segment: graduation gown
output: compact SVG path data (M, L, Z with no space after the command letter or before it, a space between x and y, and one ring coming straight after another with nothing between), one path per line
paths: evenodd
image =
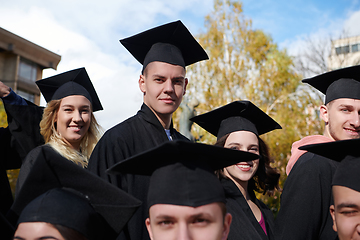
M17 197L23 184L24 183L26 178L29 174L32 168L34 163L39 156L39 154L42 154L42 148L50 148L50 149L58 154L53 148L47 145L42 145L40 146L39 146L30 151L24 160L22 166L21 166L17 181L15 193L15 197Z
M105 173L106 169L127 158L155 147L169 140L163 127L155 115L147 105L143 104L141 108L136 115L130 118L110 129L106 132L97 144L90 158L88 168L92 172L111 183L117 186L142 201L142 205L131 219L121 234L119 239L130 239L135 240L150 239L145 224L145 220L148 216L147 196L150 176L145 176L128 174L120 175L109 175ZM171 123L170 132L173 140L189 140L175 130Z
M0 173L1 205L0 210L5 216L7 211L10 207L13 201L12 194L7 176L7 170L20 168L22 163L28 152L38 145L42 144L43 140L42 136L40 134L39 124L42 116L42 108L41 108L29 102L28 105L18 105L4 104L7 116L8 124L8 128L0 128L0 144L1 150Z
M6 170L16 169L20 168L24 159L29 151L38 145L42 144L43 140L42 136L40 134L39 125L42 115L42 108L41 108L29 102L25 105L13 105L4 103L5 109L7 114L8 126L7 128L0 128L0 150L1 154L0 161L0 183L1 197L0 214L1 218L0 231L5 239L12 239L14 229L9 229L9 225L6 221L5 217L13 202L13 198Z
M234 184L232 180L226 179L221 179L221 182L224 188L226 197L226 204L227 212L231 213L232 217L232 221L228 238L230 240L238 240L242 239L247 240L263 240L274 239L273 233L274 223L274 219L273 214L269 208L262 202L260 200L256 199L255 194L252 194L255 203L260 209L264 218L267 232L267 236L264 231L252 212L252 211L238 187Z
M338 239L336 233L332 228L333 222L330 214L329 207L333 202L331 185L333 176L339 163L315 154L307 152L300 157L292 169L284 185L283 191L281 196L280 209L275 222L276 239L311 240L329 240Z

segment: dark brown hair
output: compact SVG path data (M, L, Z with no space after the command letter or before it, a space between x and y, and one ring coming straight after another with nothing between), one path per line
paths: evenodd
M266 144L261 138L257 136L259 143L259 152L261 157L259 162L259 166L254 176L249 180L248 185L248 191L251 192L255 190L260 193L266 194L270 196L274 194L276 190L280 190L279 183L280 174L278 170L270 166L270 163L274 161L270 158L268 146ZM230 133L225 135L219 139L217 141L214 145L224 147L227 139ZM216 171L216 175L221 179L223 178L227 178L224 173L224 169Z
M71 228L63 226L63 225L56 224L52 224L59 232L65 240L89 240L86 237L77 231Z

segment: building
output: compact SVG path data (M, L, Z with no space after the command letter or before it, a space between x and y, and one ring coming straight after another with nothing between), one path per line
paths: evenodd
M351 37L339 39L332 41L332 47L330 55L328 61L329 70L335 70L335 69L358 65L360 64L360 36L354 36L356 37Z
M12 88L15 92L24 98L39 105L40 101L40 92L35 83L36 80L42 79L42 70L48 68L56 69L61 59L61 56L31 42L4 29L0 27L0 81Z

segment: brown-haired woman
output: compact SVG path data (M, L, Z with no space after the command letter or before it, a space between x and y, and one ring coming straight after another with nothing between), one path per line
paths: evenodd
M249 101L236 101L207 113L197 116L191 119L206 130L218 137L215 145L238 150L247 151L260 155L259 159L247 162L242 162L225 168L217 172L219 178L224 187L227 201L226 205L228 212L232 214L233 220L228 239L274 239L273 227L274 223L274 218L272 213L268 207L262 202L256 198L254 191L270 195L280 188L278 184L280 175L278 171L270 166L271 162L267 145L259 136L260 135L275 129L281 129L280 125Z

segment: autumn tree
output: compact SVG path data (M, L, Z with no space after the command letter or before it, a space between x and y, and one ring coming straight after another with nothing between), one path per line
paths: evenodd
M205 23L205 32L198 35L198 40L208 53L210 60L201 62L193 65L188 69L189 84L186 96L188 102L197 99L201 104L196 108L198 115L236 100L248 100L252 102L281 124L283 128L261 136L268 144L274 161L273 165L281 171L281 186L286 178L285 169L290 153L292 143L307 135L322 133L323 126L315 109L321 103L318 98L314 98L314 93L302 89L301 76L295 73L293 61L285 50L280 50L270 37L261 30L252 28L252 21L244 16L241 3L236 1L224 0L225 1L215 0L213 12L206 16ZM211 144L215 143L215 138L195 124L192 127L192 133L198 141ZM279 208L279 192L274 197L258 196L276 213ZM179 116L178 112L175 117Z

